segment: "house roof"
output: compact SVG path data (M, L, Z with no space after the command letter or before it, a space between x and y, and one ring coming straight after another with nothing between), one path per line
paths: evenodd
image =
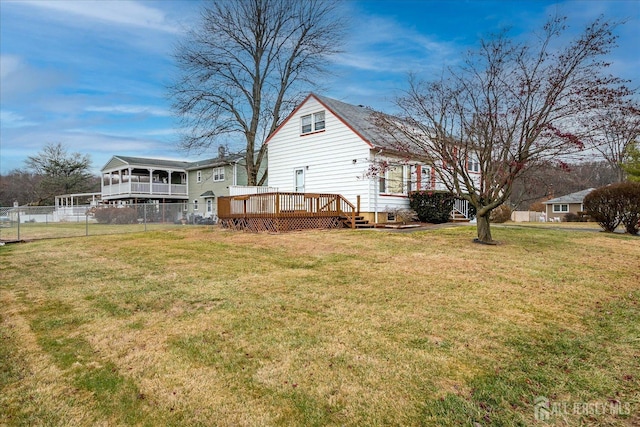
M230 154L223 157L218 157L189 163L186 170L195 170L208 167L214 167L223 166L227 164L235 163L243 158L243 154Z
M218 157L194 162L148 158L125 156L117 155L113 156L101 170L110 169L121 164L133 166L170 168L173 169L179 169L187 171L199 169L207 167L212 167L223 166L227 164L235 163L243 158L243 154L230 154L223 157Z
M371 148L394 149L388 134L375 124L375 114L385 114L364 106L349 104L338 100L317 94L311 93L283 122L268 139L267 142L276 134L297 111L304 104L312 97L319 102L366 142Z
M569 194L559 197L543 202L545 204L557 204L562 203L566 204L577 203L582 203L584 199L588 194L594 190L594 188L591 188Z
M115 155L102 169L102 170L106 169L109 164L115 159L119 160L125 164L136 166L156 166L169 168L184 169L189 165L189 162L183 161L158 159Z

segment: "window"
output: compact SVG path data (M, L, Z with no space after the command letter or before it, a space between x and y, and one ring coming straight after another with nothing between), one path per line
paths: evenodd
M312 122L311 124L312 117L311 115L307 115L302 117L301 122L302 129L301 132L303 134L308 133L312 131Z
M197 171L196 174L196 182L200 183L202 180L202 173L201 171Z
M308 133L320 131L325 129L325 114L324 110L319 112L307 115L301 117L301 134L306 134Z
M317 131L325 129L325 115L324 111L314 114L314 130Z
M379 192L385 194L405 194L405 189L404 168L402 165L398 165L387 170L384 176L380 177L379 186Z
M386 175L387 192L391 194L403 194L404 182L403 173L405 169L401 166L397 166L388 170Z
M194 211L197 211L198 209L198 200L196 200L198 199L194 200L193 205L194 203Z
M469 157L467 164L468 171L478 173L480 172L480 167L479 163L476 159L470 158Z
M567 212L569 211L569 207L568 204L554 204L553 207L553 212L556 213L560 213Z
M223 167L213 168L213 181L224 181L225 177L225 168Z
M212 201L213 203L212 199L207 199L207 212L210 213L212 212Z
M396 217L395 213L391 212L388 212L387 215L387 222L394 222L396 221Z
M421 171L419 191L420 190L427 190L432 189L432 184L431 169L429 166L421 165L422 166L418 166L421 168L420 173Z
M188 201L184 201L183 204L183 211L187 211L188 209Z

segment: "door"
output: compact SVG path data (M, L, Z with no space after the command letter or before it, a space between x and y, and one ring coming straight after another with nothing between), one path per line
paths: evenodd
M303 168L299 168L294 170L294 191L303 193L305 190L305 177L304 170Z

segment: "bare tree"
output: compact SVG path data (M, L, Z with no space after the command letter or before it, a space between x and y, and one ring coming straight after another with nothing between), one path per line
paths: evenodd
M281 122L283 115L292 109L302 98L302 89L315 86L317 77L324 71L329 56L338 52L344 24L337 12L337 2L333 0L223 0L207 3L202 10L200 23L177 48L175 56L181 75L170 89L174 109L180 118L184 133L181 144L184 149L205 150L225 137L241 136L244 140L248 185L261 185L266 180L266 172L259 176L266 154L265 140Z
M596 127L587 139L587 145L600 153L616 172L617 176L617 182L624 182L626 174L623 165L627 151L640 136L640 106L632 99L625 99L606 108L596 110L593 114L582 119L582 123L591 128Z
M30 202L39 205L52 205L56 195L85 192L91 190L95 185L95 181L89 171L91 164L89 155L78 153L68 153L63 144L47 144L36 156L29 156L25 162L28 168L33 174L41 177L37 187L37 199Z
M9 207L16 203L23 205L31 203L39 199L39 187L42 180L42 176L29 171L16 169L11 171L5 175L0 175L0 207Z
M477 242L492 243L489 219L491 211L505 202L511 194L515 180L540 163L562 160L584 148L582 139L589 131L575 125L577 118L597 108L601 108L630 93L620 79L602 74L607 65L602 59L615 46L614 23L596 19L577 39L558 47L565 32L565 19L552 19L528 43L517 43L502 33L481 41L479 50L469 53L462 66L446 70L440 80L427 83L412 79L405 95L397 100L402 120L396 120L380 115L380 123L396 141L398 150L434 166L444 184L458 196L466 199L477 209ZM477 164L481 173L480 180L474 172Z

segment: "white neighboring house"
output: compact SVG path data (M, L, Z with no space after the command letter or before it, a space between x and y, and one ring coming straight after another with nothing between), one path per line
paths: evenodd
M340 194L355 205L360 197L360 214L369 220L377 223L395 221L394 211L409 207L408 192L419 190L446 190L445 186L436 179L436 173L429 167L394 151L391 144L385 142L385 133L376 127L373 118L375 111L363 106L357 106L315 94L310 94L285 120L267 140L269 161L268 184L282 192L331 193ZM389 166L380 176L369 173L372 166L386 161Z

